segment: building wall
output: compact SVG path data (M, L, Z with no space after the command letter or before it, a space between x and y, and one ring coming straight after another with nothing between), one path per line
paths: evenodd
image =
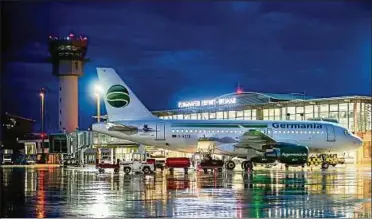
M15 149L19 150L23 149L23 145L18 143L16 139L24 137L27 134L32 132L33 124L34 126L34 121L32 120L13 115L7 114L3 114L1 119L2 121L1 132L2 140L2 144L3 144L5 149Z

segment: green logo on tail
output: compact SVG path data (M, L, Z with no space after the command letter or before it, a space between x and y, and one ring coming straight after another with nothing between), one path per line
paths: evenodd
M108 103L113 107L117 108L126 107L130 102L130 98L129 93L127 89L121 85L113 85L113 86L109 88L106 94L106 98Z

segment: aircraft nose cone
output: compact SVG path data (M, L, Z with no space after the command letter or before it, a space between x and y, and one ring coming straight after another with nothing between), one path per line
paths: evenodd
M363 144L363 140L357 136L354 136L354 137L353 141L354 145L361 146Z

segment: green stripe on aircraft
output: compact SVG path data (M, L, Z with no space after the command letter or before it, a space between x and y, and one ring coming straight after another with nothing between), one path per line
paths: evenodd
M208 124L196 123L194 124L172 124L172 127L186 127L205 128L238 128L242 127L247 128L267 128L267 124Z
M247 124L249 125L246 124L241 125L245 128L267 128L267 124Z

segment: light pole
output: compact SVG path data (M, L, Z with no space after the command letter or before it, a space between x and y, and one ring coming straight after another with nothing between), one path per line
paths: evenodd
M44 128L45 106L45 90L46 89L42 88L39 95L40 95L41 99L41 134L42 146L41 144L42 151L42 155L41 159L42 163L45 163L45 159L44 144Z
M96 99L97 111L97 121L99 124L100 120L100 97L99 93L94 94L96 95Z
M102 92L103 89L102 88L99 84L96 84L94 87L94 91L96 99L97 111L97 122L100 122L100 96Z
M96 99L97 113L97 121L99 124L100 120L100 97L103 91L102 87L101 87L98 83L94 85L94 94ZM97 147L96 162L97 160L99 164L101 159L101 151L99 147ZM97 133L97 140L99 141L99 133ZM97 143L99 144L99 142Z

